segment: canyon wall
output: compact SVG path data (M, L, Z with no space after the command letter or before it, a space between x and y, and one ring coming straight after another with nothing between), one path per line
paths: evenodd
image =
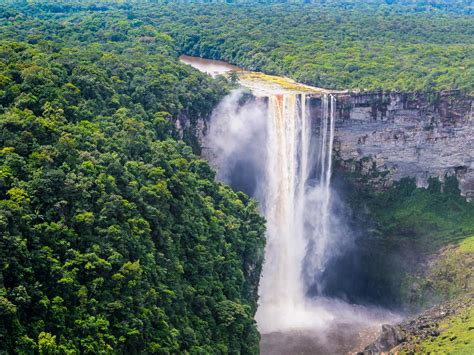
M429 97L423 94L383 93L337 94L338 112L334 150L343 168L349 171L359 171L371 180L371 184L383 188L404 177L415 177L419 186L426 186L429 177L439 177L442 182L445 176L454 175L458 178L462 194L469 198L474 198L474 108L472 98L464 96L455 91L449 91ZM313 96L313 106L319 106L319 98Z
M442 182L446 176L455 175L458 179L462 195L470 199L474 198L474 105L472 96L466 96L454 91L430 95L424 94L390 93L353 93L335 94L337 98L336 126L334 145L334 153L340 167L348 172L358 172L373 188L384 189L404 177L415 177L419 187L427 186L429 177L438 177ZM201 154L208 161L212 150L205 142L204 137L208 129L209 118L202 118L192 122L185 117L180 117L175 124L182 138L184 131L195 138L202 149ZM309 95L309 101L311 113L313 134L318 135L322 113L321 94ZM265 97L257 99L267 101Z

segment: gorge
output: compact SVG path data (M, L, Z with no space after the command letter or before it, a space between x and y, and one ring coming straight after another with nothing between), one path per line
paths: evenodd
M0 2L0 354L231 354L254 355L378 353L474 353L474 179L473 164L474 26L472 6L465 0L262 0L117 1L111 0L11 0Z
M217 168L218 178L236 189L240 189L258 200L267 223L265 260L259 286L259 300L256 318L258 328L262 335L261 352L265 354L286 353L297 351L308 344L307 337L314 340L317 334L332 337L335 327L346 330L351 327L356 330L343 336L339 346L346 352L357 342L358 333L366 334L388 314L361 306L354 306L325 295L324 279L327 263L336 256L349 251L353 241L343 217L337 210L340 203L332 193L331 178L333 164L332 155L334 140L336 98L330 94L322 94L318 99L320 106L311 108L307 104L308 96L304 93L285 92L257 98L250 97L247 102L243 102L243 91L237 90L219 104L213 114L205 141L210 160ZM316 346L322 349L332 343L321 338ZM293 345L282 343L283 338L289 339ZM310 345L310 351L314 351L314 345Z
M472 140L467 139L473 130L472 102L453 93L442 93L436 102L431 102L425 97L409 97L403 94L354 94L339 92L329 93L319 89L300 91L270 83L246 83L244 74L241 83L251 88L253 93L237 90L224 99L215 109L203 140L204 156L217 168L218 178L238 190L244 191L258 200L267 221L267 242L264 265L259 287L259 305L256 316L258 327L262 335L261 352L268 353L331 351L325 346L339 336L340 351L360 350L377 332L377 327L384 322L393 323L401 317L387 310L342 301L334 296L352 292L351 288L330 289L331 278L358 278L357 272L344 271L339 267L332 271L325 269L353 252L356 235L346 221L350 213L331 185L333 155L340 169L350 172L357 170L373 188L383 190L404 177L414 177L419 187L426 187L430 178L454 175L459 179L462 193L469 198L472 194L473 179ZM325 336L318 339L315 332ZM351 327L357 331L347 332ZM334 333L334 326L340 330Z

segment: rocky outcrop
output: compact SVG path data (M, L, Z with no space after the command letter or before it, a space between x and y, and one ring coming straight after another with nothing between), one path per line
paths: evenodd
M187 114L182 114L175 118L169 117L170 122L172 123L179 139L184 140L192 148L194 153L200 155L206 160L206 156L202 155L204 137L207 131L210 118L210 115L202 117L194 118Z
M364 351L366 353L378 353L387 351L393 348L401 343L405 340L405 335L400 326L393 326L385 323L382 327L382 331L380 335L375 342L366 347Z
M383 188L404 177L415 177L419 186L427 186L429 177L439 177L442 182L446 175L456 175L459 181L462 194L469 198L474 197L474 109L472 97L462 95L454 90L434 95L394 93L342 94L337 95L337 107L338 115L336 123L335 151L343 167L351 172L357 170L372 178L371 184Z
M424 354L429 353L444 354L452 351L456 351L461 354L466 354L470 353L472 341L474 338L474 321L472 309L474 305L474 295L469 294L431 308L416 316L394 326L387 325L383 325L381 334L377 340L365 348L360 354L377 354L381 353L394 354L402 353L415 354Z

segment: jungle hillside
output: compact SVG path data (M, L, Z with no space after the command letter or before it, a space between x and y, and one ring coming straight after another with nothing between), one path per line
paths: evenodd
M258 348L259 337L253 318L256 306L256 290L263 253L264 222L254 201L215 181L212 169L193 153L192 129L197 120L206 117L229 87L225 80L216 81L178 62L176 46L172 38L140 20L130 18L120 9L90 11L79 7L67 14L36 3L21 3L0 6L0 353L165 353L208 353L217 350L223 353L255 353ZM175 123L179 116L190 124L178 130Z

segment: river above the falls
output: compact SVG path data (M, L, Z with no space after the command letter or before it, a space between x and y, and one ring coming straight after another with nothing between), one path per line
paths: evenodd
M242 70L239 66L232 65L226 62L218 60L207 59L203 58L190 56L186 55L180 55L180 61L193 67L214 77L218 75L221 75L231 71L240 71Z
M251 93L258 97L264 97L281 94L290 93L300 93L316 95L345 93L346 91L327 90L322 88L313 87L305 84L299 83L289 78L280 76L270 75L263 73L254 71L246 70L242 68L223 61L190 56L186 55L182 55L179 59L183 63L187 64L202 72L206 73L214 77L221 75L225 75L231 72L236 72L238 77L239 84L253 92Z

